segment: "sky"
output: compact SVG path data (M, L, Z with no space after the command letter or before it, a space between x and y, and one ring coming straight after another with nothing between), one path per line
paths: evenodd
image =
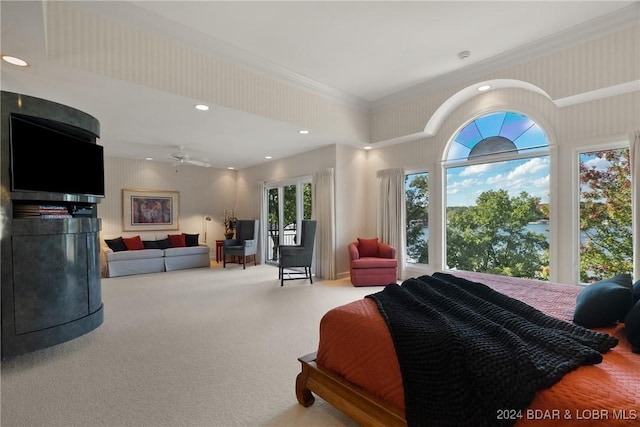
M538 197L542 203L549 203L549 156L541 156L532 158L451 168L447 169L447 206L470 206L476 204L476 199L482 192L498 188L507 190L510 197L514 197L525 191L531 196Z

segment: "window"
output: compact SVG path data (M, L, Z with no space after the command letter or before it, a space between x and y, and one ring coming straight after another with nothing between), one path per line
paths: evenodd
M428 218L429 203L428 182L428 173L425 172L405 174L406 226L406 262L412 264L428 264L428 243L429 239Z
M630 148L619 148L579 153L579 208L580 240L579 246L580 262L580 281L584 283L592 282L623 273L633 273L632 210L630 158Z
M447 268L549 280L549 166L548 139L540 127L528 117L514 112L496 112L475 119L462 128L454 137L447 154L445 165L446 203L446 245L445 264Z

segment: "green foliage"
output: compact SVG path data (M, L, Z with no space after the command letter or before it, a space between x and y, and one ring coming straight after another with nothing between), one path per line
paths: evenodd
M539 207L539 199L524 192L517 196L511 198L505 189L482 192L477 199L475 206L451 208L447 213L448 224L447 229L447 263L450 268L529 278L548 278L548 255L549 245L545 235L533 232L525 228L528 223L545 217Z
M268 230L269 236L273 242L270 260L278 260L278 247L280 243L279 224L279 188L272 188L267 191L268 215L268 221L269 225ZM289 227L297 225L297 207L296 198L297 186L294 184L282 187L283 211L283 227ZM312 195L312 187L311 183L303 183L302 187L303 219L311 219Z
M406 233L407 247L407 255L417 263L428 264L428 240L424 238L424 228L428 227L428 210L429 206L428 177L427 173L405 175L406 201L406 213L407 229Z
M632 259L633 247L632 239L630 149L620 149L587 153L608 161L609 165L605 170L594 167L588 167L584 162L580 162L581 203L580 216L580 230L585 237L580 246L580 278L582 282L591 282L623 273L631 273L633 269Z

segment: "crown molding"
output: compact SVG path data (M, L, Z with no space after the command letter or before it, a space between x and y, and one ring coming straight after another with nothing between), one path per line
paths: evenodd
M322 97L362 111L379 111L418 98L423 97L444 88L465 84L481 76L565 49L585 42L638 24L640 12L640 1L631 5L596 19L544 38L524 46L467 66L459 70L444 74L370 102L343 91L331 87L277 65L262 57L253 54L223 41L207 35L152 12L131 2L76 2L77 5L95 13L129 23L133 26L151 31L161 37L168 37L187 46L193 47L213 56Z
M127 24L142 30L151 32L162 38L167 38L189 47L194 48L214 57L239 66L273 79L359 110L369 111L371 105L368 101L291 71L261 57L216 38L164 17L131 2L116 2L85 1L74 2L74 6L80 7L92 13L107 17Z
M394 93L371 102L371 111L377 111L392 107L410 100L426 96L444 88L467 84L481 76L487 75L505 68L511 67L527 61L545 56L624 29L637 25L640 19L640 3L635 3L631 5L599 18L552 35L518 48L470 65L459 70L435 77L417 85Z

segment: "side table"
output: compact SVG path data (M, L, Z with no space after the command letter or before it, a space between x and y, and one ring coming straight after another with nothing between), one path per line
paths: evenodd
M223 246L224 240L216 240L216 262L219 263L222 257L223 250Z

